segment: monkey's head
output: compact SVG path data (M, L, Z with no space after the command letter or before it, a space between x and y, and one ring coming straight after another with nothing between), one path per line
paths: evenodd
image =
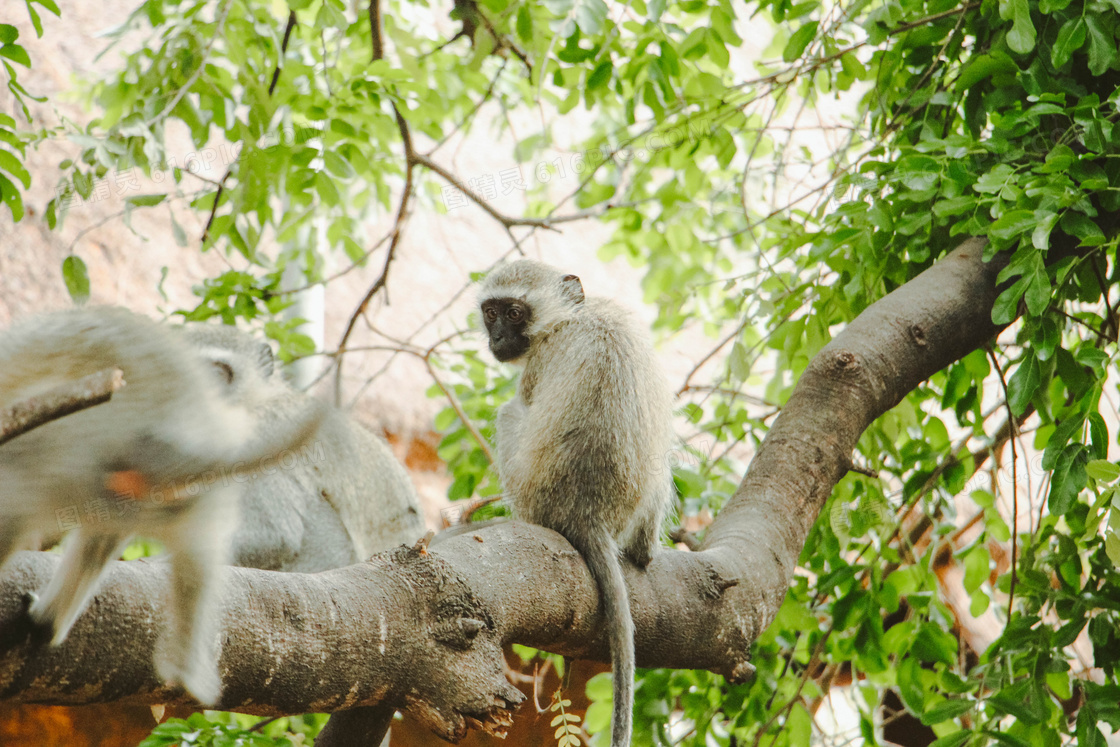
M582 285L577 275L567 274L543 263L531 260L520 260L497 267L484 279L479 296L481 316L489 337L489 348L498 360L504 362L519 362L529 351L532 344L541 334L569 317L579 309L585 299Z
M201 353L204 360L211 365L214 374L230 399L243 405L252 406L257 400L266 395L274 379L274 374L278 377L273 352L270 345L233 326L201 323L184 325L180 330L194 349Z

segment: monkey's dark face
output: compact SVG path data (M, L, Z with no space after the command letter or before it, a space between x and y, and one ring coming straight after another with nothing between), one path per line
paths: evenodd
M491 298L482 303L481 308L483 318L489 337L489 348L497 360L504 362L514 361L524 355L530 347L530 339L525 333L531 318L531 310L522 300L511 298Z

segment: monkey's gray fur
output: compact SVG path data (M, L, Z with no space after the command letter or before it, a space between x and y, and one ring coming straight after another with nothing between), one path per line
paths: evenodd
M503 486L517 517L558 531L580 552L599 587L608 628L614 674L613 747L628 747L631 737L634 667L634 630L619 552L643 568L649 563L659 541L661 526L674 497L668 458L673 442L671 398L648 340L626 311L606 298L585 298L579 279L536 261L521 260L497 268L484 279L479 300L491 350L498 359L524 366L516 398L500 408L497 420L498 463Z
M0 334L0 408L5 408L59 385L108 368L121 368L126 384L107 402L42 425L0 446L0 566L27 541L81 524L65 537L62 562L45 589L34 598L28 612L34 621L53 630L52 644L60 644L92 598L105 569L135 534L159 540L170 553L170 597L166 624L156 648L155 668L164 681L182 684L201 704L215 703L220 693L216 616L212 608L220 591L220 565L225 562L230 534L235 527L239 479L286 449L298 449L318 426L324 409L313 406L262 429L250 409L225 397L211 368L178 332L120 308L94 307L44 314L21 321Z
M240 503L241 522L232 540L232 563L241 566L285 571L316 572L363 561L375 553L419 538L424 532L422 513L411 480L383 440L338 410L329 407L319 426L302 449L283 456L278 462L266 465L245 484ZM282 377L268 343L228 325L195 324L182 327L187 340L213 367L229 400L253 413L258 427L267 430L284 427L286 420L310 406L314 398L292 388Z

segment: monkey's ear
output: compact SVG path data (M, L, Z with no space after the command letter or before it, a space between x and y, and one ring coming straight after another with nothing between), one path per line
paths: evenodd
M261 343L258 351L257 362L265 378L269 378L273 375L275 366L275 360L272 348L268 343Z
M562 294L575 305L582 304L585 298L584 292L579 277L573 274L567 274L561 280Z

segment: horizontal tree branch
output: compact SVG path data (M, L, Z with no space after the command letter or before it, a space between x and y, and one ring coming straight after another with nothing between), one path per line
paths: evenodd
M408 711L448 740L461 738L469 725L500 733L522 696L506 682L502 669L501 646L515 642L574 657L607 659L597 590L579 555L559 535L543 528L512 521L466 532L431 547L400 548L351 567L309 576L230 568L225 592L221 708L271 716L381 704ZM833 487L850 466L850 456L862 431L927 377L985 343L999 330L989 320L1002 260L984 264L981 240L970 240L922 274L867 309L813 359L758 452L741 486L712 523L699 552L661 551L647 569L625 568L636 628L636 656L641 666L710 669L742 682L752 676L748 647L773 619L783 599L807 533ZM0 579L0 698L16 702L73 704L120 700L139 703L188 702L157 683L149 662L163 614L164 564L155 560L113 564L98 596L60 649L45 648L26 626L25 594L43 585L58 562L54 556L24 552Z
M0 411L0 445L46 423L74 413L109 401L114 393L126 384L121 369L112 368L99 371L76 380L59 385L37 396Z

